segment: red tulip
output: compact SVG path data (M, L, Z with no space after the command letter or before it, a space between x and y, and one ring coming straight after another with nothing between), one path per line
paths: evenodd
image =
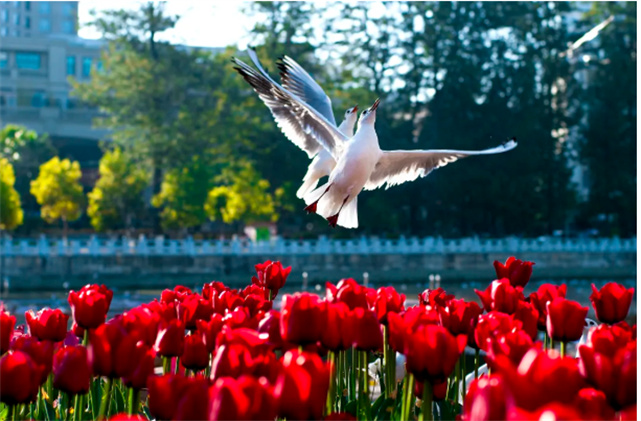
M462 419L465 421L485 421L502 420L507 419L507 412L510 407L514 405L512 394L503 377L493 375L480 377L472 382L467 393L463 407Z
M284 286L287 279L291 271L291 267L283 268L282 264L278 261L274 262L268 260L263 263L255 265L257 276L252 277L252 283L258 286L268 289L271 293L271 300L275 297L280 289Z
M268 344L276 349L283 349L283 340L281 336L280 329L280 312L273 310L268 311L259 323L257 331L262 334L266 334L268 338Z
M197 329L204 337L204 341L208 352L211 353L213 352L216 346L216 341L218 333L222 330L224 324L222 316L219 314L213 314L209 321L205 320L197 320L196 325L197 325Z
M103 285L85 285L79 292L69 291L68 301L71 307L74 321L81 327L88 329L92 329L97 327L104 323L114 293Z
M209 385L207 379L200 376L194 378L190 378L181 396L175 396L172 398L177 400L177 407L171 420L204 420L208 418L209 396Z
M296 420L320 419L324 408L329 387L329 377L330 371L318 355L305 352L289 351L283 356L283 368L274 387L274 396L278 403L278 416Z
M536 309L531 303L523 302L519 302L516 310L512 315L512 319L520 321L522 330L526 332L532 339L534 341L536 340L538 333L538 325L539 313Z
M419 303L422 305L427 305L433 308L444 307L448 301L452 300L455 296L452 294L447 294L443 288L439 287L439 288L433 290L427 289L418 295Z
M444 307L439 307L439 317L442 325L448 329L454 335L464 334L473 338L474 330L478 321L478 317L483 311L476 302L467 302L464 300L451 299Z
M518 329L513 329L512 331L495 336L491 335L488 342L487 359L488 366L495 367L494 363L499 356L505 356L513 363L515 367L519 365L524 355L533 347L540 348L540 343L534 344L530 336L525 331Z
M210 377L213 380L219 379L223 377L232 377L236 378L242 375L252 375L255 369L256 361L247 346L237 343L235 344L224 344L218 347L214 354L212 364L212 369Z
M322 313L324 318L322 324L326 328L322 329L320 341L324 348L333 351L338 351L347 349L351 347L355 339L353 336L354 333L351 327L351 313L347 304L341 302L331 303L326 301L322 303Z
M265 299L258 295L251 294L244 297L243 307L247 309L251 317L255 316L259 313L263 314L266 312L271 310L273 302Z
M109 417L108 421L147 421L145 420L147 419L140 415L134 414L122 413L120 413L113 416Z
M221 282L214 281L209 283L204 284L202 290L202 295L204 299L212 301L215 296L224 291L230 291L230 288L226 286Z
M497 275L497 279L508 278L513 287L519 286L520 287L525 287L531 277L533 262L523 261L514 257L509 257L504 265L498 261L494 261L494 267Z
M565 342L576 341L581 338L585 324L585 318L588 311L588 307L583 307L577 302L561 298L557 298L552 301L547 303L547 333L553 340Z
M582 414L572 405L557 403L559 402L552 402L532 411L527 411L521 408L515 407L508 411L507 421L522 421L526 420L549 421L556 421L579 420L584 419L589 420L593 420L593 417L586 418L582 418Z
M515 313L519 303L524 300L523 291L522 287L513 287L508 278L502 278L492 282L485 291L474 290L480 298L486 311L497 311L509 314Z
M71 395L88 393L91 377L91 371L88 359L87 349L82 346L67 346L58 350L55 354L53 360L53 371L54 375L53 384L54 387Z
M214 310L210 301L202 298L196 294L185 296L185 298L177 304L177 310L179 319L183 321L186 329L196 329L196 320L209 320L213 314Z
M148 393L149 410L152 416L157 419L169 420L173 419L177 408L180 397L182 397L191 379L180 375L168 374L161 376L150 376L147 381Z
M15 316L10 315L6 313L0 309L0 355L1 355L8 351L16 320Z
M375 292L366 287L359 285L353 278L341 279L336 286L328 282L326 284L326 299L330 302L344 302L352 310L359 307L365 309L369 309L369 304L368 295L371 295L372 301L374 301Z
M126 330L130 333L136 332L139 337L149 346L153 346L155 344L158 331L158 327L160 323L160 315L154 312L150 309L142 305L133 308L130 310L122 314L122 323Z
M448 381L443 382L432 385L432 392L433 396L432 397L434 401L444 401L447 395ZM424 382L415 381L414 395L418 398L422 398L423 392Z
M605 394L601 391L591 388L585 388L580 390L574 402L573 406L579 410L583 416L583 419L598 420L611 420L615 419L615 411L610 406L607 401Z
M475 326L474 337L476 347L487 352L488 348L488 339L492 336L496 336L511 331L515 326L519 328L521 327L521 323L512 319L511 317L503 313L497 312L491 312L480 316L479 316L477 325Z
M453 336L443 326L425 325L419 327L408 335L405 345L404 353L406 357L406 365L407 371L412 373L420 381L428 381L434 384L442 382L450 375L467 343L467 337L463 335Z
M161 323L154 348L158 355L168 357L174 357L182 355L184 348L185 330L182 321L175 319L167 323L162 321Z
M216 295L212 299L212 305L215 313L223 315L227 313L227 311L231 311L238 307L243 305L245 299L234 290L225 290Z
M40 368L29 355L21 351L10 351L0 358L0 397L0 401L8 405L13 405L31 402L37 398L38 389L40 384Z
M271 395L270 387L263 377L258 380L249 376L241 376L237 380L229 377L219 378L210 390L209 409L208 420L241 420L264 419L272 419L276 418L276 409L274 400Z
M582 375L595 387L604 392L610 403L617 410L636 403L636 387L637 363L636 358L637 344L634 340L618 350L612 357L596 352L594 348L583 345L579 346L580 361L579 365Z
M25 316L31 335L36 337L41 340L49 340L55 342L62 341L65 337L67 332L69 316L65 314L59 309L51 310L53 309L45 308L36 313L31 310L25 312Z
M376 297L374 307L378 320L382 324L387 325L387 316L389 312L400 313L404 311L405 294L400 294L392 287L381 287L376 292Z
M637 413L637 407L636 403L634 404L629 406L619 411L618 414L617 421L636 421L638 420Z
M539 316L537 324L539 330L546 331L547 307L547 303L558 297L565 298L566 296L567 286L563 284L559 286L551 284L542 284L535 293L530 294L529 299L530 303L534 306L539 313Z
M608 282L599 290L592 284L593 293L589 297L596 314L597 319L603 323L613 324L621 321L625 319L628 313L634 294L634 288L626 289L623 285L613 282Z
M154 360L156 355L152 348L142 341L138 341L130 354L124 358L129 358L132 369L128 370L122 377L124 385L138 390L146 387L148 378L154 374Z
M498 358L494 365L496 366L492 373L496 373L503 377L512 393L518 406L528 411L533 411L555 401L564 404L571 404L580 390L587 385L580 373L576 360L569 358L560 358L556 352L549 353L533 347L522 358L518 368L505 358Z
M90 332L89 338L89 358L94 374L111 378L116 378L124 375L133 370L133 366L129 357L140 338L138 331L128 334L122 323L122 317L118 317Z
M78 338L84 338L85 330L85 329L77 325L76 321L72 322L71 332Z
M280 325L281 335L284 341L296 344L303 345L316 342L320 339L322 330L329 327L323 326L323 321L322 306L319 297L315 295L307 293L296 293L292 295L285 295L282 300Z
M351 311L348 317L352 320L348 323L350 327L347 334L353 338L353 344L356 349L364 351L375 351L383 349L383 339L381 327L375 314L371 311L360 308L356 308L355 310ZM327 329L334 328L328 326Z
M40 368L40 373L39 384L43 384L52 370L54 350L54 344L50 341L39 341L36 337L24 335L17 338L11 343L11 349L17 351L21 351L29 355L32 359Z
M626 346L629 342L633 341L633 333L630 327L626 324L621 324L611 325L604 324L591 328L588 334L586 345L594 349L598 353L613 357L618 350Z
M161 321L169 322L173 320L177 319L176 303L172 301L168 303L160 302L156 299L148 303L142 304L141 307L149 310L153 313L157 314Z
M210 355L204 342L202 333L196 332L195 334L187 336L184 340L184 350L180 362L185 368L197 371L205 369L209 364L209 357Z
M401 316L395 313L390 313L388 319L389 339L390 347L396 351L403 353L409 335L420 326L427 325L438 325L440 321L438 312L430 307L417 307L408 308Z

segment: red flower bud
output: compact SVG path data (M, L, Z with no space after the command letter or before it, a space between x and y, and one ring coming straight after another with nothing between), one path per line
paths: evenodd
M259 323L257 331L262 334L266 334L268 338L267 343L276 349L283 349L283 342L280 331L280 312L273 310L268 311Z
M182 321L175 319L167 323L163 322L161 323L154 348L158 355L169 357L181 356L183 352L184 346L185 330Z
M6 313L0 308L0 355L1 355L8 351L13 332L15 326L16 320L15 316L10 315Z
M587 316L588 308L582 306L577 302L561 298L557 298L552 301L547 303L547 320L546 324L549 337L556 341L568 342L580 340L585 326L585 317Z
M503 313L497 312L491 312L480 316L479 316L477 325L475 326L474 336L476 347L487 352L488 348L488 339L493 336L497 336L504 333L507 333L515 327L521 328L521 323L517 321L516 322L509 316Z
M539 313L537 324L538 329L543 331L546 330L547 308L547 303L558 297L565 298L567 289L567 285L563 284L559 286L551 284L542 284L535 293L531 293L529 296L529 301Z
M387 325L387 316L389 312L399 313L404 311L405 294L400 294L392 287L381 287L376 292L376 297L374 307L378 320L382 324Z
M209 321L205 320L197 320L197 330L204 335L204 341L207 348L208 353L212 353L216 346L216 342L218 334L222 329L224 325L223 319L220 314L213 314Z
M427 289L418 295L419 303L422 305L429 306L433 308L443 307L451 300L455 297L453 294L447 294L443 288L439 287L439 288L431 290Z
M53 361L53 370L54 376L53 383L54 387L71 395L82 394L87 393L90 387L91 371L88 360L87 349L83 346L67 346L58 350L54 356Z
M494 266L496 273L498 279L506 278L509 279L510 283L513 287L519 286L520 287L525 287L531 277L533 262L523 261L514 257L509 257L504 265L498 261L494 261Z
M480 298L486 311L497 311L509 314L515 313L519 302L525 300L522 291L522 287L513 287L508 278L502 278L492 282L485 291L474 290Z
M406 365L407 371L413 374L420 381L428 381L434 384L443 382L452 372L467 343L466 335L453 336L443 326L429 325L419 326L419 327L408 335L405 345L404 353L406 357Z
M126 374L122 376L122 380L125 386L131 387L135 389L141 389L146 387L148 378L154 374L154 360L156 355L152 348L142 341L138 341L130 354L126 358L130 359L130 364L133 369L127 370Z
M60 309L53 310L45 307L36 314L31 310L25 312L26 321L29 327L30 334L41 340L49 340L55 342L62 341L65 337L67 332L69 315L64 314Z
M177 408L180 397L182 397L190 381L189 378L180 375L168 374L161 376L150 376L147 383L149 400L149 410L152 416L157 419L169 420L173 419Z
M226 377L218 379L210 390L209 409L209 420L240 420L263 419L272 419L276 418L276 409L274 400L271 394L271 388L264 378L258 380L249 376L242 376L237 379Z
M37 363L27 354L21 351L10 351L0 358L0 386L0 401L8 405L13 405L31 402L37 398L38 389L40 384L41 370Z
M185 368L198 371L206 368L209 364L209 357L210 355L204 342L202 333L197 331L193 334L188 336L184 339L184 350L180 362Z
M343 279L335 286L330 283L326 283L326 299L330 302L344 302L352 310L359 307L365 309L369 309L369 304L368 295L372 295L371 300L374 301L376 292L375 291L360 285L353 278L346 278L348 279Z
M513 404L513 398L511 392L502 377L493 375L480 377L472 382L466 396L463 408L462 419L466 421L484 421L503 420L507 419L507 411Z
M196 320L209 320L214 312L211 301L201 298L198 294L193 294L185 297L183 300L179 302L177 308L178 314L178 318L183 321L186 329L196 329Z
M69 291L68 301L71 307L74 321L81 327L88 329L96 328L105 322L107 313L109 309L113 295L112 291L108 289L103 285L94 285L85 285L79 292Z
M284 341L296 344L303 345L310 343L314 343L320 340L322 329L326 328L323 324L323 319L322 306L319 297L315 295L307 293L297 293L292 295L285 295L282 300L280 325L281 335Z
M11 349L17 351L21 351L29 355L40 368L40 373L39 384L43 384L52 370L54 350L54 344L50 341L40 341L36 338L31 336L24 335L16 338L11 345Z
M287 278L291 271L291 267L283 268L282 264L278 261L274 262L268 260L263 263L255 265L257 276L252 277L252 282L253 284L269 290L271 293L272 300L276 296L278 292L285 284Z
M375 314L371 311L360 308L356 308L355 310L351 311L348 317L351 319L347 324L350 326L347 334L353 338L353 344L357 350L368 351L375 351L383 349L383 339L381 327Z
M603 323L613 324L621 321L625 319L628 313L634 294L634 288L626 289L623 285L612 282L607 282L599 291L593 283L592 286L593 293L589 297L596 314L597 319Z

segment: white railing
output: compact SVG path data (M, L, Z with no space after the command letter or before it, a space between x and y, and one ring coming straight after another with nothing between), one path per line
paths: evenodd
M43 235L36 239L14 239L6 237L0 244L0 251L6 256L106 256L123 255L186 256L219 255L279 255L340 254L432 254L455 253L507 253L515 255L522 252L607 252L611 253L630 252L636 253L636 238L624 239L614 238L580 239L545 238L525 239L510 237L499 239L481 239L477 237L454 239L444 239L439 237L386 239L374 237L364 237L348 240L334 240L322 236L312 240L295 240L276 237L268 241L253 242L248 239L238 238L215 240L195 240L191 237L180 239L168 239L161 237L150 239L145 237L116 239L94 236L84 239L70 239L66 241L59 238L48 238Z

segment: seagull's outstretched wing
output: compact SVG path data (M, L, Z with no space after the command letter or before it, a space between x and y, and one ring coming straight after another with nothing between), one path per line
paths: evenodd
M324 147L337 161L342 152L342 145L347 140L346 136L339 132L336 126L325 119L319 112L270 78L261 65L258 72L238 59L232 58L235 68L258 94L261 99L270 110L276 122L286 136L295 144L307 152L310 158Z
M285 56L277 61L277 65L280 71L282 86L297 96L320 113L332 124L336 125L336 121L333 113L331 100L321 87L309 74L306 70L290 57Z
M434 169L442 167L459 159L470 156L502 153L513 149L518 145L514 139L498 147L477 151L441 150L410 150L384 151L364 188L368 190L373 190L387 184L386 189L409 181L413 181L420 177L425 177Z

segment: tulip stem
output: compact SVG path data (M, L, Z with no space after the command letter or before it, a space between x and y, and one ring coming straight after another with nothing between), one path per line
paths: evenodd
M179 369L180 357L176 357L175 368L174 374L178 374Z
M138 409L140 402L140 391L134 388L129 388L128 407L128 414L131 415L136 414L138 413Z
M555 343L554 339L551 339L550 342L550 350L554 350L555 348Z
M328 360L330 368L330 381L329 388L327 396L326 411L326 415L332 414L336 396L336 381L337 377L336 368L336 359L334 351L328 351Z
M98 416L98 420L103 420L108 414L111 402L111 398L113 390L113 378L107 378L106 388L106 392L102 398Z
M85 329L82 343L83 347L84 345L86 348L89 343L89 328Z
M356 352L354 348L351 348L351 359L349 367L350 371L349 382L349 400L351 401L356 398L356 372L355 367L357 364L355 356Z
M170 357L166 356L164 356L162 357L163 367L163 375L166 375L170 373L171 369L171 361Z
M433 419L432 407L433 391L433 387L430 381L424 381L423 384L422 405L422 409L421 413L419 417L419 421L423 421L425 420L432 421Z
M82 419L81 415L83 411L83 396L79 393L75 395L73 408L74 410L73 417L74 421L78 421Z
M8 420L12 421L15 420L15 409L16 405L9 405L8 407L8 411L7 420Z
M401 420L409 420L410 416L412 396L414 392L414 377L412 373L407 373L404 380L403 395L402 399L401 414Z
M475 379L479 378L478 377L478 373L480 361L480 349L476 348L478 349L475 349L475 358L474 360L475 364L474 371Z
M548 347L548 337L547 332L544 333L543 350L546 351L547 351Z
M566 349L567 343L565 341L561 341L560 347L560 351L561 355L562 358L566 356Z
M458 400L459 391L459 387L461 371L461 361L460 356L459 358L456 362L455 368L453 373L454 375L454 399Z
M461 366L462 389L461 394L462 398L464 399L466 394L466 380L467 372L466 368L467 365L465 352L463 352L460 358L462 363Z

